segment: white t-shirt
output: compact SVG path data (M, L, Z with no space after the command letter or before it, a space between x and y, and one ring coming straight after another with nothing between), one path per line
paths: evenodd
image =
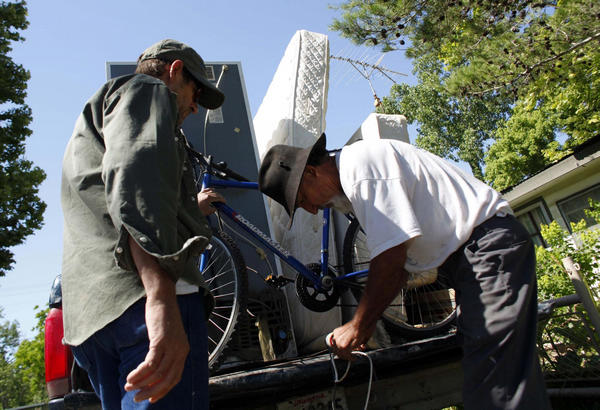
M474 228L497 213L512 213L508 203L499 193L474 177L465 174L458 168L446 161L428 152L399 141L385 140L360 141L343 148L338 157L338 166L343 190L353 205L355 215L360 222L367 235L367 243L372 259L384 251L409 240L405 269L411 273L438 267L469 238Z
M176 294L179 295L185 295L199 292L199 287L196 285L191 284L185 280L181 278L176 281Z

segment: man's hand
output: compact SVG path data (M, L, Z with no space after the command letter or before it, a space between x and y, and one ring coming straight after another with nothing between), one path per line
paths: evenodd
M374 258L370 263L366 286L352 320L334 330L332 345L334 351L341 359L352 360L351 351L356 350L364 350L368 341L375 330L377 321L382 314L399 292L402 287L406 285L408 274L404 269L406 258L406 244L400 244L385 251Z
M366 349L366 344L372 335L375 329L375 325L368 329L360 330L355 321L351 320L342 326L337 328L333 331L332 346L334 353L341 358L347 360L353 360L355 359L350 352L359 350L362 351Z
M162 398L180 381L190 346L182 322L175 291L175 284L159 266L155 259L147 253L130 237L129 242L133 258L146 291L145 319L149 338L149 350L143 362L127 376L127 382L124 387L126 391L139 390L134 399L138 402L148 399L153 403Z
M197 196L198 205L203 215L207 216L215 212L216 208L211 204L214 202L226 202L224 197L209 187L199 192Z
M176 300L172 302L148 299L146 303L146 311L145 316L150 344L149 349L144 361L135 369L129 373L125 387L126 391L139 390L134 400L140 402L147 399L153 403L165 396L181 379L186 358L190 348L187 337L182 324L180 314Z

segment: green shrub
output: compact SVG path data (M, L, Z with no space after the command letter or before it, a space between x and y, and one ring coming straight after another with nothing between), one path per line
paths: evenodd
M538 246L536 250L537 263L536 270L538 281L538 300L546 300L575 293L574 288L562 264L562 258L569 257L579 265L582 276L592 290L598 289L600 282L599 262L598 257L600 253L600 229L589 229L585 221L581 219L579 223L571 224L572 234L565 230L554 220L550 225L541 225L541 233L549 248ZM585 211L588 217L600 222L600 203L590 201L591 210Z

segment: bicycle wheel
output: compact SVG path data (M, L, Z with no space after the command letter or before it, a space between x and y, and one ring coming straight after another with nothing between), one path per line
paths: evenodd
M448 287L443 278L435 271L428 271L415 274L409 274L407 285L397 296L383 314L383 319L392 326L394 331L402 336L413 338L421 338L430 337L445 332L452 326L456 316L456 306L454 290ZM345 273L368 269L370 261L370 254L366 245L366 235L355 218L347 229L343 245L343 260ZM359 301L363 288L351 289ZM363 285L366 284L367 277L361 279Z
M209 317L207 326L208 340L209 368L212 370L217 368L235 329L239 313L245 310L247 295L247 277L246 266L241 253L234 241L225 232L214 230L209 246L205 252L208 257L202 275L208 287L215 299L215 306Z

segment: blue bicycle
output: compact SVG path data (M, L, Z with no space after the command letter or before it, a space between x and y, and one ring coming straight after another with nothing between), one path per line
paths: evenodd
M328 259L330 219L330 209L323 210L323 224L320 262L305 265L292 255L275 240L264 233L242 215L225 203L214 203L219 221L224 217L242 230L255 246L266 248L298 273L294 281L272 273L263 279L271 285L279 288L293 282L300 301L306 308L318 312L324 312L339 304L340 296L349 289L358 301L367 281L369 260L365 234L357 219L348 214L349 223L343 243L343 269L331 266ZM220 222L213 230L214 234L208 247L201 257L200 268L204 278L216 300L216 307L209 319L209 365L214 368L234 331L238 315L245 310L247 290L247 270L241 252L233 239L224 231ZM382 316L400 336L414 339L428 337L447 331L452 325L456 314L454 292L435 270L410 275L406 289L403 289ZM198 166L198 184L203 188L233 188L257 190L259 184L250 181L228 168L226 163L215 163L213 159L190 149L190 153Z

